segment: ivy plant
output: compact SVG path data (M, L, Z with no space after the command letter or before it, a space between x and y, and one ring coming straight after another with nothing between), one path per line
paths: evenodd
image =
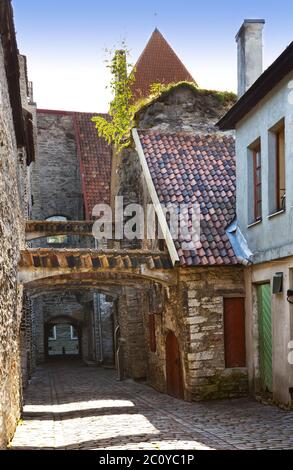
M132 127L135 110L131 88L134 81L134 77L135 71L128 62L129 53L123 42L123 49L117 50L112 58L108 62L107 66L110 70L111 76L110 87L113 97L111 102L109 111L110 119L108 120L100 116L93 117L92 120L95 124L99 137L103 137L109 144L113 144L118 154L123 148L128 146L130 142L130 132ZM130 67L133 70L129 73Z

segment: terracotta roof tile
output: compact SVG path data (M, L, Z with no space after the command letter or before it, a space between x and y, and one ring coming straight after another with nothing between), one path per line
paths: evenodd
M184 81L194 82L193 78L176 54L159 31L156 28L150 39L135 65L135 81L133 85L133 93L136 99L148 96L150 92L150 86L155 83L169 84Z
M184 134L162 134L158 131L138 131L145 155L156 190L161 203L166 205L171 202L179 204L183 202L189 205L195 202L200 205L201 218L201 228L200 239L195 250L187 250L183 248L191 235L191 223L190 218L186 224L186 229L189 236L185 233L175 241L181 265L191 266L198 265L210 265L237 264L236 257L225 230L235 217L235 143L233 137L214 135L209 136ZM155 150L159 148L159 153Z
M94 123L90 119L98 114L84 113L79 113L74 113L75 124L75 128L83 182L83 189L86 214L87 219L92 219L92 211L95 205L101 203L110 203L111 154L112 155L111 148L104 139L98 138ZM108 115L102 114L103 117L108 118Z

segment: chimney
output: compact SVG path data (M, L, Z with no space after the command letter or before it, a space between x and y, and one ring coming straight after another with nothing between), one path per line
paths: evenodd
M262 32L265 20L261 19L251 20L253 19L245 19L236 37L238 52L238 98L240 98L251 86L263 72L263 62L262 51L263 45L262 36Z

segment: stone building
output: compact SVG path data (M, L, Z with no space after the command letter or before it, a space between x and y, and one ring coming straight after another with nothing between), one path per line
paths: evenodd
M97 137L95 126L90 120L96 114L37 109L38 130L37 134L39 157L32 165L32 211L31 218L36 221L61 222L84 221L93 219L93 209L96 204L110 203L110 189L112 165L112 149L104 140ZM81 355L85 360L100 363L115 364L115 331L118 327L116 313L118 306L118 296L114 289L109 289L104 293L97 287L90 293L74 289L64 294L63 290L53 293L44 291L36 293L27 292L34 319L34 347L37 362L43 362L48 356L49 332L53 324L71 320L73 326L78 329ZM159 31L155 30L151 38L136 65L137 71L134 95L141 97L148 92L151 84L161 82L166 84L179 81L194 81L193 79ZM52 237L44 237L32 240L29 244L34 248L69 249L95 248L93 236L84 237L59 235ZM103 115L107 120L110 116ZM116 286L119 293L121 288ZM148 63L152 64L151 70Z
M138 131L133 130L136 147L125 150L120 159L112 155L112 149L96 136L91 114L44 110L38 110L38 139L39 157L32 167L32 214L34 231L40 233L31 240L32 252L22 256L23 279L31 278L26 268L44 268L69 267L70 276L25 282L35 321L35 347L39 363L49 358L53 331L70 325L77 333L79 351L83 360L116 365L120 378L148 379L153 386L180 398L193 399L239 396L247 392L243 299L244 295L243 266L246 262L245 254L232 248L227 230L235 218L235 168L233 135L220 133L215 124L234 102L233 94L199 89L171 49L167 68L175 73L168 77L166 90L153 99L145 99L136 116ZM113 240L111 253L108 246L94 246L92 236L65 235L66 228L92 218L95 204L113 201L116 195L123 196L125 205L133 203L177 202L199 202L202 213L200 246L188 249L179 239L176 243L167 235L166 241ZM167 46L160 33L156 31L142 56L156 63L156 56L161 57ZM98 260L87 253L95 247L101 250ZM155 72L153 78L148 77L149 85L162 79ZM87 271L89 265L101 270L101 274ZM60 228L51 236L48 227ZM158 224L163 224L162 214L158 213ZM83 275L77 273L84 268Z
M265 394L276 402L288 406L292 406L293 382L292 340L293 336L292 298L293 290L293 231L292 218L293 194L291 177L293 173L292 156L292 131L293 109L292 105L293 71L293 44L291 43L269 68L262 73L262 38L263 20L246 20L237 35L238 51L239 100L221 120L219 124L222 129L236 129L237 183L237 212L238 230L246 240L251 251L251 265L245 269L247 352L250 388L253 393Z
M95 127L91 120L93 114L37 109L37 135L39 158L32 166L32 220L55 222L85 221L91 219L93 207L97 202L109 203L110 191L111 148L102 140L97 138ZM78 332L80 353L83 359L88 361L114 363L113 349L101 341L101 329L106 330L110 329L113 338L114 330L112 310L114 311L113 300L93 289L92 292L84 292L77 289L65 291L55 289L53 293L45 290L37 294L29 295L35 318L35 333L36 359L39 364L49 357L50 340L49 335L53 326L60 328L69 322ZM31 246L55 249L81 248L95 249L93 235L82 237L75 235L58 235L48 236L31 241Z
M104 141L98 138L89 113L36 109L27 75L26 58L18 55L10 0L4 0L0 7L1 32L0 66L1 80L1 181L1 285L0 296L1 374L0 444L5 445L13 433L20 412L21 385L26 386L37 364L53 356L78 355L87 363L116 366L119 378L147 379L157 389L180 398L196 400L244 395L247 390L243 303L244 291L244 266L247 262L247 253L240 247L232 246L235 211L235 167L233 134L219 132L215 124L235 101L231 94L199 89L191 76L157 29L138 62L134 96L145 99L136 116L136 127L133 131L133 145L118 158ZM92 235L95 204L113 202L115 195L123 196L125 205L132 203L156 205L158 227L166 227L166 221L157 203L199 203L201 211L201 237L195 249L184 239L173 240L167 229L164 240L112 240L107 244L95 241ZM152 83L168 85L155 99L146 99ZM38 151L35 159L35 141Z
M145 249L160 250L170 256L173 266L172 272L173 280L169 283L165 280L151 284L138 312L142 317L148 382L158 390L182 398L196 400L240 396L246 394L248 387L245 346L244 267L247 262L246 252L233 250L227 230L235 219L235 148L233 135L219 131L215 124L236 99L232 95L199 89L193 84L180 83L171 87L141 109L136 115L137 129L133 129L133 145L113 160L112 189L116 195L123 195L125 206L130 203L138 203L146 207L148 203L155 205L158 223L165 235L163 241L143 239L141 246ZM166 219L161 210L161 204L166 207L170 202L176 205L198 203L200 207L200 239L196 247L189 247L189 231L186 238L173 240L168 231L163 229ZM121 330L124 319L118 309L117 315ZM121 331L124 344L128 344L129 334ZM129 360L124 356L124 365Z
M14 432L20 413L22 396L21 387L21 366L26 360L26 343L25 322L22 318L22 288L17 281L18 264L20 257L20 251L25 245L25 232L24 221L28 216L30 210L29 197L29 166L35 157L33 121L33 115L34 105L28 100L29 90L24 56L19 56L16 40L12 8L10 0L2 0L0 6L0 28L1 32L0 49L0 447L5 447Z

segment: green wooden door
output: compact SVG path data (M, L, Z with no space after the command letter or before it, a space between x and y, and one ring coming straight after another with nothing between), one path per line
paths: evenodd
M259 320L259 342L260 364L260 373L263 391L272 392L272 329L271 306L271 289L270 284L263 284L258 286L257 287L258 306Z

